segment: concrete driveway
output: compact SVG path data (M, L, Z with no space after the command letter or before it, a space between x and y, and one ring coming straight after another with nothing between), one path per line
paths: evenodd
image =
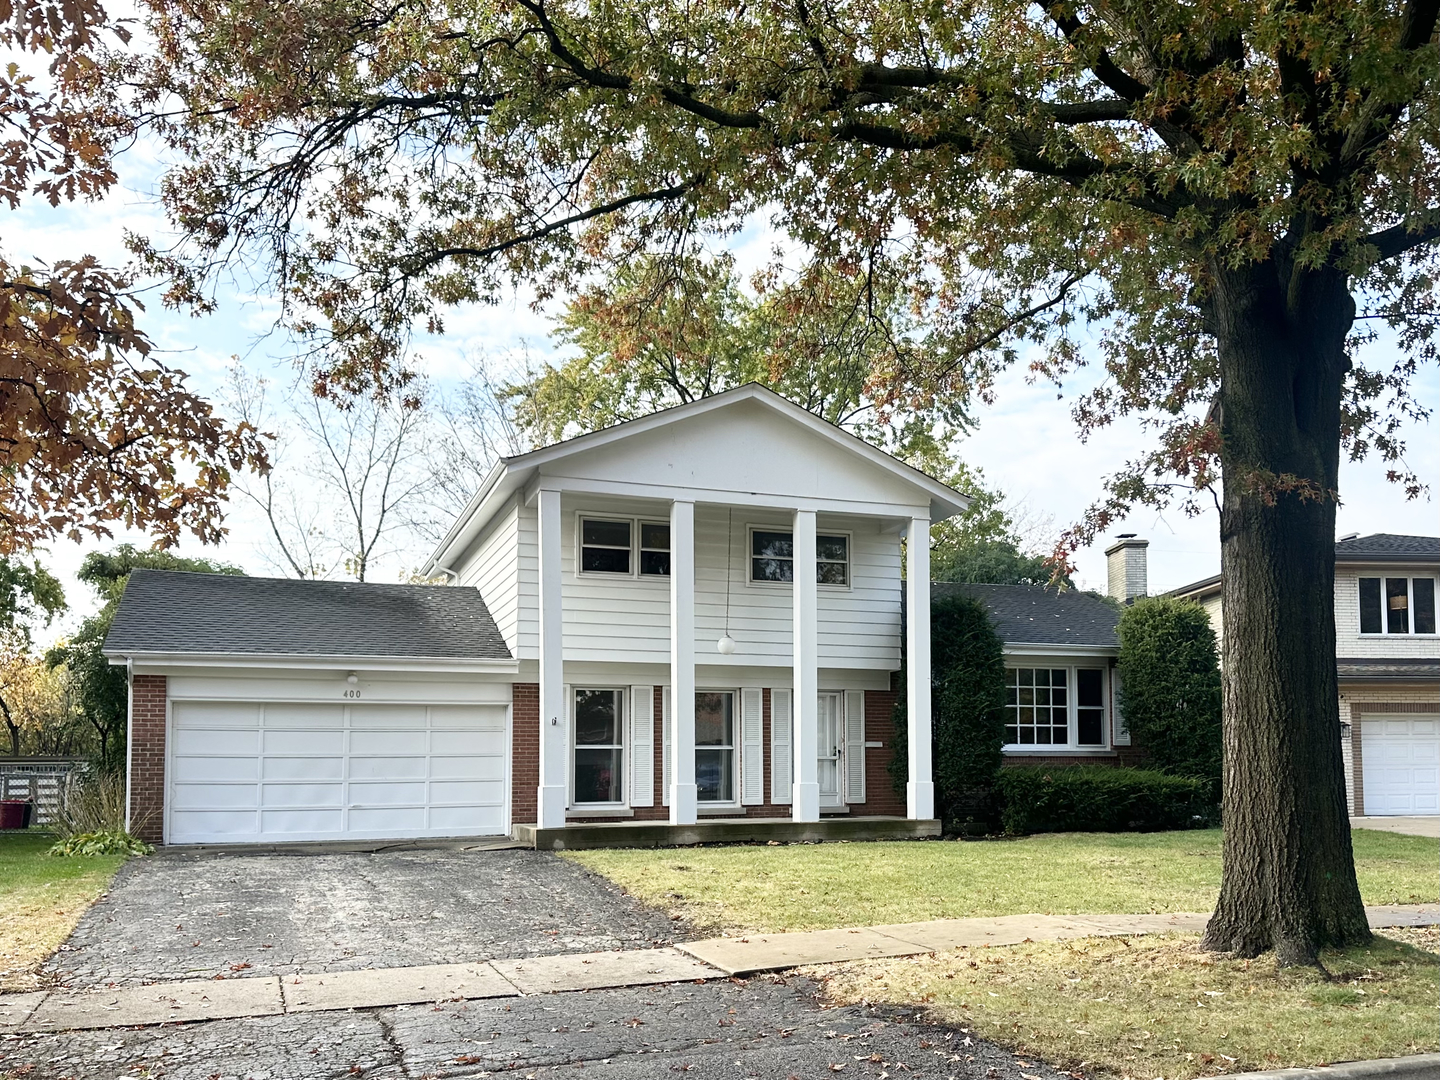
M1371 816L1350 818L1352 827L1434 838L1440 838L1440 816L1395 816L1391 817Z
M574 951L585 952L669 944L676 930L668 917L635 903L607 880L552 855L524 850L473 851L433 849L323 854L161 854L125 864L108 895L94 905L46 970L74 987L227 976L282 975L303 969L322 971L467 962Z

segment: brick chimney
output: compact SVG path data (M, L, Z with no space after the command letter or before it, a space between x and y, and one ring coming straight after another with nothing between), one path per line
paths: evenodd
M1118 534L1115 543L1105 550L1107 560L1108 594L1123 603L1129 604L1136 598L1146 596L1148 591L1146 550L1148 546L1148 540L1137 538L1136 534Z

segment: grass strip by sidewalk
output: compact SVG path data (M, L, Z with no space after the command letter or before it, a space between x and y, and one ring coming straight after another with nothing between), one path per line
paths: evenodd
M701 931L791 931L1021 913L1138 913L1212 910L1220 886L1220 830L1133 834L1056 834L992 841L871 842L674 849L577 851L564 856L609 878L645 902L687 919ZM1435 840L1368 830L1353 832L1357 870L1363 897L1368 904L1437 902Z
M56 838L45 831L29 830L0 833L0 991L32 990L39 982L34 971L69 936L87 908L108 887L125 856L90 856L52 857L45 854Z
M1440 956L1378 935L1369 947L1324 952L1323 959L1334 979L1328 981L1315 969L1278 971L1271 956L1244 962L1204 953L1193 935L1169 935L1125 939L1101 938L1001 947L969 947L929 956L809 969L835 1003L869 1002L924 1007L934 1018L1076 1074L1168 1080L1428 1052L1440 1049Z

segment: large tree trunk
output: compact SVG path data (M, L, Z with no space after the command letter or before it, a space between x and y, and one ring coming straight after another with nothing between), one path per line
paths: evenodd
M1334 617L1334 543L1342 386L1349 364L1343 345L1355 312L1343 274L1327 271L1307 273L1298 286L1272 262L1240 271L1220 271L1210 310L1219 343L1224 484L1221 518L1224 639L1224 834L1222 889L1203 941L1208 948L1252 956L1273 948L1281 965L1315 963L1319 947L1364 943L1370 936L1354 869L1340 749Z

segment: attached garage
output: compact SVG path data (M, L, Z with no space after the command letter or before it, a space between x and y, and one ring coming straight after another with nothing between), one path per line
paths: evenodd
M508 833L507 792L507 709L502 705L329 704L284 702L171 701L171 717L167 841L174 844L497 835Z
M507 835L511 829L511 704L516 665L477 591L469 588L304 581L150 571L133 572L104 648L108 658L130 669L129 810L131 831L165 844L218 844Z
M1381 816L1440 815L1440 715L1397 715L1362 719L1361 726L1361 757L1364 809L1366 815Z

